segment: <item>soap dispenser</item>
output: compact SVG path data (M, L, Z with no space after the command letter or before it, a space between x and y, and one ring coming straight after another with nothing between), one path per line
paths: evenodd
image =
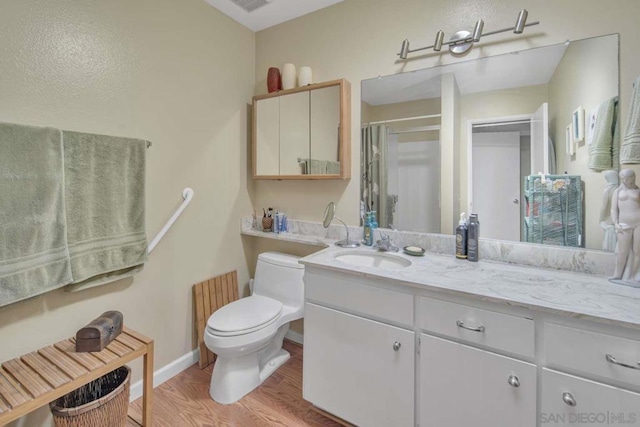
M367 212L366 214L366 218L363 227L363 242L365 245L372 246L373 239L372 235L371 222L371 212Z
M456 228L456 259L467 259L467 224L464 211L460 216L460 220L458 225Z

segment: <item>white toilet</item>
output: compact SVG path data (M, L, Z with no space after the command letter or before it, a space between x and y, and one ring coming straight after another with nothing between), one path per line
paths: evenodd
M298 263L299 257L275 252L265 252L258 256L252 296L240 299L221 308L210 316L204 336L205 344L217 357L214 367L210 387L210 395L216 402L227 404L236 402L259 385L289 359L290 354L282 348L283 339L289 328L289 322L303 317L304 305L304 289L303 280L304 266Z

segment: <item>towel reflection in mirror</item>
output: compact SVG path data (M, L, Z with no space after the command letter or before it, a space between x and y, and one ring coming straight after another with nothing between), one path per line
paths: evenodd
M623 284L631 284L638 283L637 274L640 258L640 189L635 182L636 175L632 169L623 169L619 175L621 184L613 193L611 204L611 218L616 230L618 241L618 252L616 256L615 272L611 279L617 281L622 280Z

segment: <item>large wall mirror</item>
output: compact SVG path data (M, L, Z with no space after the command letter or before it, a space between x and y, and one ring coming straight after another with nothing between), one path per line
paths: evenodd
M619 88L619 35L613 34L371 79L362 81L361 182L361 211L375 210L381 227L419 232L452 234L461 212L479 213L482 237L504 240L608 250L615 250L615 234L609 222L608 201L617 184L618 161L616 155L619 131L617 108Z

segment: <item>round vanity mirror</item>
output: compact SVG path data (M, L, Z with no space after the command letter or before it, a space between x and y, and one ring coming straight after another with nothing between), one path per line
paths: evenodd
M346 232L346 239L339 241L335 243L337 246L349 248L354 248L360 246L360 243L356 241L350 240L349 235L349 230L347 224L335 215L335 202L330 202L327 206L324 213L323 220L323 224L324 228L328 228L334 218L339 221L344 225Z
M335 204L334 202L330 202L327 206L325 210L323 220L323 224L324 228L328 228L332 221L334 217L335 213Z

